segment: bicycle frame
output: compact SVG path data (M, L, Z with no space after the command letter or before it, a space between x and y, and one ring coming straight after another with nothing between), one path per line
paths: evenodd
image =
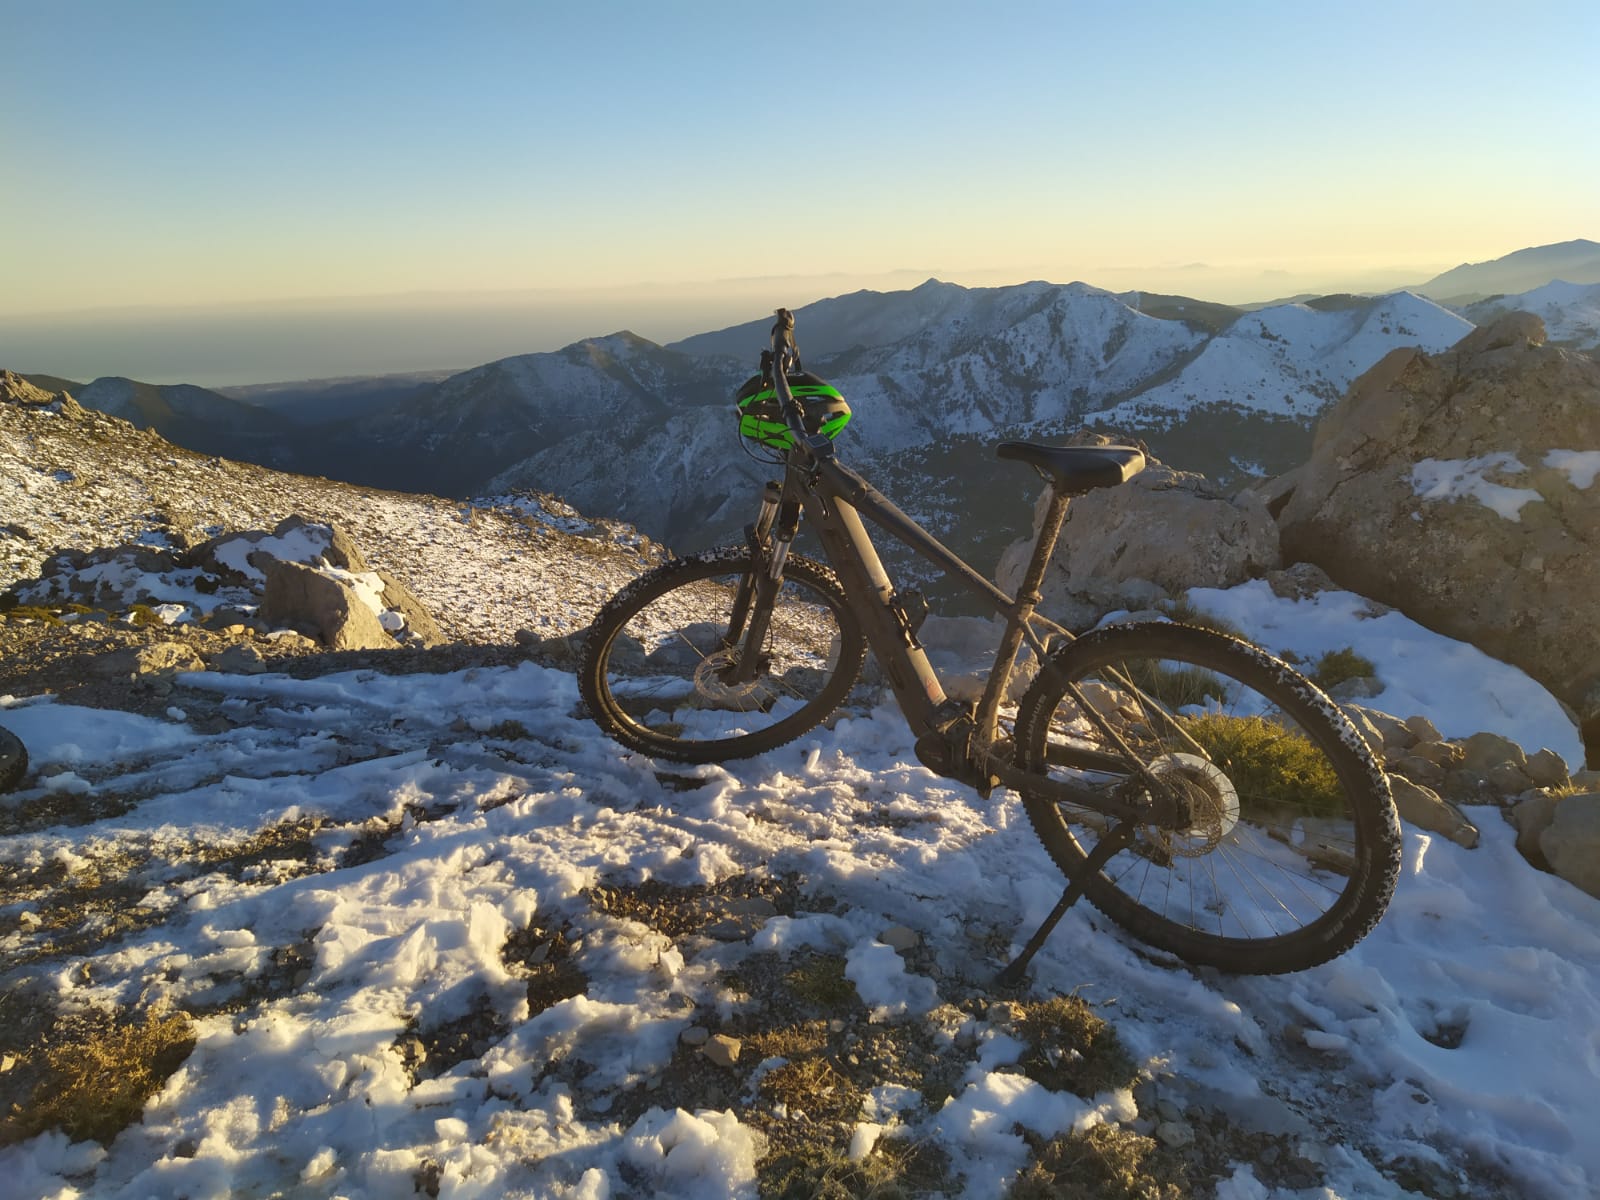
M1095 809L1115 819L1164 824L1185 822L1187 806L1133 754L1113 755L1086 749L1060 753L1063 764L1140 780L1128 798L1024 771L1008 756L996 753L999 709L1024 640L1048 670L1047 645L1035 627L1071 639L1071 632L1038 614L1039 588L1066 516L1068 496L1054 491L1017 596L1011 597L976 571L855 472L837 461L828 438L807 433L788 388L786 353L775 328L773 380L783 409L790 418L792 440L778 497L769 492L751 537L768 566L758 581L753 613L767 612L802 511L814 527L918 743L919 758L942 774L968 782L986 796L995 783L1045 793L1064 803ZM917 622L886 572L863 522L864 517L962 583L1007 620L995 661L975 712L948 697L917 636ZM1072 685L1069 692L1110 743L1126 748L1120 737ZM747 649L761 646L765 625L753 618L742 639ZM744 654L741 671L758 670L755 654Z

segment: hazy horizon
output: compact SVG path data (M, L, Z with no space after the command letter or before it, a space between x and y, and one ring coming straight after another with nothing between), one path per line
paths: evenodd
M1585 0L1550 0L1527 22L1484 0L1353 0L1333 7L1150 0L1132 8L1077 0L1024 0L980 9L961 0L828 0L769 10L722 0L678 6L623 0L560 7L507 0L281 0L266 6L208 0L79 0L7 7L7 66L0 79L12 181L0 203L0 366L72 376L101 372L206 383L462 366L627 327L660 342L894 279L902 287L931 276L974 287L1041 279L1253 303L1306 291L1375 290L1422 281L1447 268L1588 234L1600 202L1590 58L1600 39L1600 7Z
M965 282L937 270L908 269L879 276L731 280L564 292L547 288L483 293L413 293L387 296L304 298L203 306L129 307L33 314L0 314L0 366L27 374L44 374L82 382L113 374L158 384L187 383L213 387L463 369L514 355L546 351L625 329L662 344L762 317L780 304L793 307L863 289L885 292L906 290L932 278L976 288L1029 281L1020 277L998 282ZM1260 287L1278 286L1274 295L1251 293L1244 281L1220 289L1262 302L1304 292L1363 291L1418 284L1448 267L1436 264L1414 269L1370 272L1317 286L1287 271L1258 273ZM1187 285L1226 277L1214 269L1193 264L1177 268L1107 268L1102 274L1114 281L1047 279L1051 283L1083 282L1117 292L1146 291L1233 304Z

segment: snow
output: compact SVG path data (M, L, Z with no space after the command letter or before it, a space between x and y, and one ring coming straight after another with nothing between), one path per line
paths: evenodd
M1529 503L1542 500L1540 493L1533 489L1511 487L1491 481L1487 476L1491 472L1506 475L1525 473L1527 469L1513 452L1503 451L1479 456L1466 460L1440 460L1426 457L1415 464L1409 477L1414 493L1421 499L1433 501L1469 498L1489 508L1504 519L1520 523L1521 509Z
M1558 752L1574 771L1583 765L1584 751L1577 730L1559 702L1522 672L1470 646L1435 634L1397 611L1384 609L1351 592L1325 591L1307 599L1288 599L1275 595L1265 581L1256 580L1227 590L1196 588L1186 594L1198 608L1229 621L1252 640L1280 655L1287 650L1312 665L1325 653L1349 648L1373 663L1383 690L1362 705L1403 717L1426 715L1446 738L1463 738L1490 729L1532 751L1546 746Z
M1600 451L1580 451L1560 449L1551 449L1542 460L1545 466L1565 472L1574 487L1584 489L1591 487L1600 473Z
M878 1022L928 1022L954 979L985 980L1002 964L985 940L1020 947L1062 886L1010 792L986 802L916 764L904 722L888 707L856 712L784 749L747 762L693 768L689 790L665 790L652 762L623 752L578 714L572 676L527 663L437 676L351 672L310 680L197 673L179 677L182 690L226 702L235 727L206 735L167 719L7 699L2 713L43 768L23 802L78 779L104 797L143 796L121 816L7 837L3 862L73 861L197 838L216 845L283 820L322 817L343 824L318 836L335 859L315 873L203 874L150 885L162 924L52 969L48 985L70 1005L221 1001L269 969L274 951L312 937L305 984L238 1013L197 1018L198 1046L134 1125L103 1151L50 1133L0 1151L9 1196L409 1195L417 1172L432 1163L442 1196L753 1196L761 1141L734 1104L649 1108L628 1122L607 1117L612 1099L665 1071L696 1001L713 1002L718 974L753 954L814 946L837 954ZM1600 1178L1600 1043L1600 902L1525 864L1498 813L1472 810L1484 840L1474 851L1408 828L1403 879L1386 920L1343 959L1293 977L1235 979L1149 954L1084 905L1072 910L1035 961L1035 995L1077 991L1099 1005L1146 1070L1244 1120L1292 1112L1323 1165L1327 1197L1406 1196L1379 1170L1398 1157L1433 1162L1448 1174L1488 1163L1530 1198L1589 1195ZM1370 703L1405 715L1423 711L1451 735L1489 728L1577 759L1575 736L1557 705L1517 672L1344 593L1288 602L1254 584L1190 596L1266 642L1308 656L1347 645L1374 659L1389 690ZM1022 1046L979 1020L965 1081L936 1112L909 1088L868 1098L855 1139L863 1148L887 1129L938 1139L973 1197L998 1196L1028 1156L1017 1127L1045 1136L1137 1115L1126 1090L1080 1100L1006 1071ZM712 881L745 871L798 872L822 909L769 919L748 943L673 943L642 925L597 914L579 893L601 880ZM535 1014L499 955L508 931L570 920L588 990ZM484 1055L412 1086L395 1046L413 1019L436 1026L485 1005L503 1026ZM937 958L939 978L918 972L878 937L894 923L911 927ZM1219 1197L1298 1200L1240 1163L1215 1191ZM338 849L369 821L391 822L381 857L340 866ZM14 953L33 935L16 914L0 944ZM577 1084L544 1072L560 1061L584 1064Z

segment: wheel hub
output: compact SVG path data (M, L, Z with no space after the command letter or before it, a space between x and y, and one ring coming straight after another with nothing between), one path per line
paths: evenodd
M1226 774L1214 764L1194 754L1178 752L1165 755L1149 763L1147 770L1164 784L1175 789L1187 802L1192 816L1189 828L1177 830L1148 825L1145 832L1170 854L1180 857L1199 857L1211 852L1224 840L1238 823L1240 808L1237 792Z

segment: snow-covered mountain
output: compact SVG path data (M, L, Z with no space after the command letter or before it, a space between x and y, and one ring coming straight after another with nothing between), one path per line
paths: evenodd
M1203 408L1225 406L1309 420L1389 351L1400 346L1417 346L1430 353L1448 348L1473 328L1474 322L1414 293L1403 292L1374 298L1326 298L1319 302L1274 306L1245 315L1214 337L1172 378L1145 389L1111 409L1093 414L1096 421L1140 429Z
M1487 324L1507 312L1529 312L1544 320L1548 341L1592 352L1600 349L1600 283L1571 283L1559 280L1518 295L1492 297L1461 309L1464 316L1479 325Z

